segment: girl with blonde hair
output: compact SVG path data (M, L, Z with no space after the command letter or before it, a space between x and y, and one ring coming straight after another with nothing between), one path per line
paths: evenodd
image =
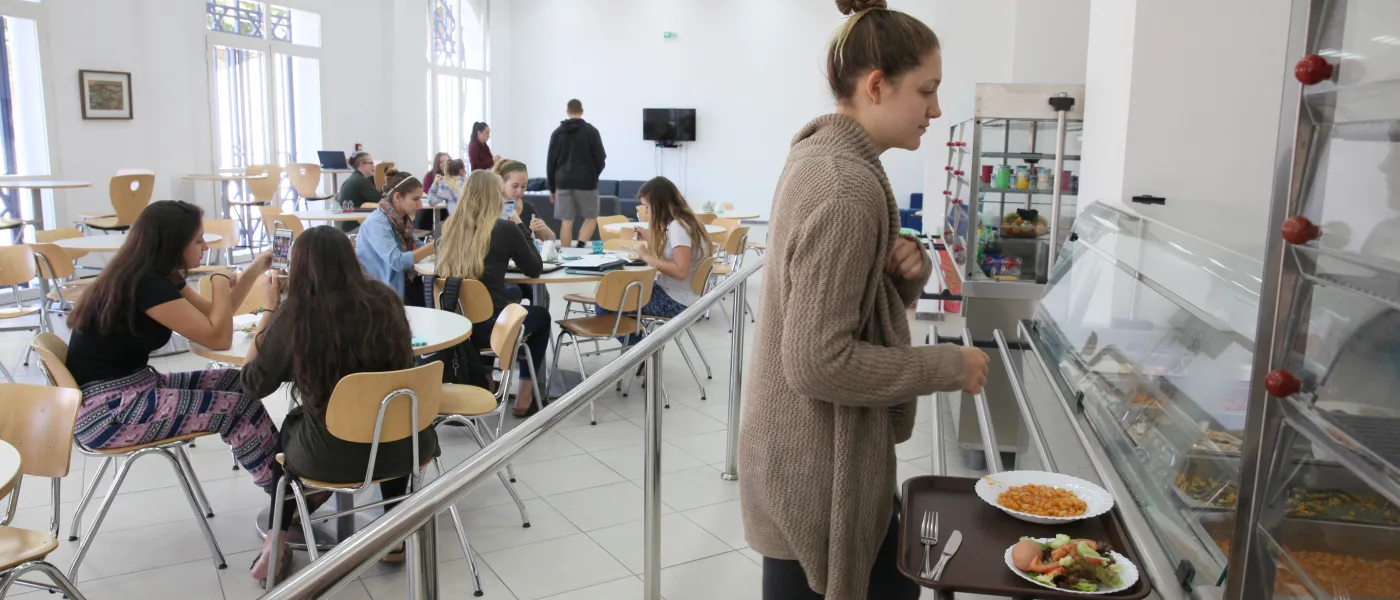
M503 217L503 185L500 177L489 171L475 171L467 177L457 208L444 225L442 236L438 242L437 276L480 280L490 293L494 310L491 321L473 328L472 340L480 348L489 347L492 329L490 325L509 302L505 277L511 262L527 277L540 277L543 267L540 256L515 223ZM532 373L541 372L550 334L550 317L547 307L526 305L527 312L524 327L529 356L519 356L520 384L518 388L515 415L523 418L539 410L530 401L533 392Z

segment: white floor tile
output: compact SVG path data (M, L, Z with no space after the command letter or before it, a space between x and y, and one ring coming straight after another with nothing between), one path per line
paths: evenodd
M585 534L578 534L570 536L495 552L483 553L482 558L520 600L532 600L626 577L631 572Z
M673 404L673 408L662 412L662 433L663 439L672 439L724 430L725 424L696 411L679 404ZM640 427L644 427L644 417L629 419Z
M662 593L666 600L761 600L762 571L760 567L736 551L667 568L662 571Z
M739 499L689 510L681 513L686 517L733 548L738 549L748 547L743 526L741 503Z
M751 548L746 547L738 550L738 552L760 567L762 567L763 556Z
M642 581L637 577L627 577L621 579L556 595L550 596L545 600L637 600L641 598L644 591Z
M708 464L722 463L726 457L728 439L725 431L721 430L697 435L668 439L668 441L688 454Z
M643 431L641 427L634 423L624 420L601 422L596 426L586 425L561 429L559 434L588 452L594 452L627 446L640 445L643 441Z
M212 556L212 552L195 522L190 520L123 531L98 534L78 571L77 582L83 582L196 561L189 568L203 568L212 574L216 569L212 559L199 561ZM67 570L80 542L64 542L50 558L51 562Z
M249 567L262 551L259 549L228 556L229 568L218 572L218 577L225 600L253 600L259 598L267 592L250 576ZM349 583L330 597L334 600L371 600L371 596L359 580ZM293 558L293 573L305 567L308 559L304 553L296 552ZM161 595L155 597L178 597ZM191 564L192 569L199 564Z
M623 481L622 477L591 456L587 455L576 456L518 465L515 469L518 479L524 482L538 493L545 496Z
M180 598L184 600L224 600L225 596L221 589L219 573L207 562L191 562L147 570L128 572L124 574L96 580L83 581L78 588L89 600L145 600L151 598ZM58 597L44 594L35 597Z
M438 569L440 587L438 595L442 598L473 598L475 588L473 582L470 566L464 558L444 563ZM408 600L408 594L406 573L403 568L391 573L360 579L372 600ZM506 586L484 561L478 559L476 563L485 597L494 600L517 600L517 596Z
M662 500L674 510L683 511L737 499L739 495L739 486L737 481L726 481L720 478L720 470L707 466L662 475Z
M579 529L544 500L536 498L524 501L532 524L527 528L522 526L519 511L513 503L468 510L465 504L459 504L459 509L469 541L478 554L562 537L579 533ZM445 514L440 520L440 527L451 523ZM456 536L453 532L450 538L457 545ZM460 548L453 553L460 557Z
M664 515L661 520L661 562L663 568L731 551L732 548L680 514ZM590 537L635 574L642 574L644 566L644 524L641 520L589 532Z
M644 495L641 487L629 480L617 483L549 496L543 499L547 502L577 527L584 532L643 519Z
M910 439L896 446L896 455L899 460L905 461L928 457L931 449L931 436L927 433L922 432L915 430Z
M644 477L644 451L642 446L630 446L591 453L593 456L627 479L638 479ZM682 451L673 445L662 441L661 468L663 473L667 473L697 467L706 463Z

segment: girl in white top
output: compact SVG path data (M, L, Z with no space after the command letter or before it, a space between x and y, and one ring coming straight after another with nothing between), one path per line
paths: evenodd
M635 230L640 240L633 246L640 258L658 271L654 293L642 314L657 317L674 317L700 298L692 289L692 279L706 258L713 255L713 246L706 231L674 184L666 177L656 177L645 183L638 192L638 197L646 211L649 227Z

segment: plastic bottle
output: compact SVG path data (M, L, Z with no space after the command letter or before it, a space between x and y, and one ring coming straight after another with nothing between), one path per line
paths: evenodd
M1036 189L1043 191L1052 191L1053 187L1048 169L1038 168L1037 181Z

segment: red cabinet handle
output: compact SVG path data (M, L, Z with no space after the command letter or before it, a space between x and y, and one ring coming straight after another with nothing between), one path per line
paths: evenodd
M1303 244L1320 237L1320 228L1314 224L1304 216L1295 216L1286 220L1281 227L1281 234L1285 241L1291 244Z
M954 147L956 144L956 142L954 142L950 141L946 143L947 147Z
M954 171L954 175L957 176L961 176L965 174L964 171L958 170L956 171Z
M1335 68L1322 57L1315 54L1310 54L1299 60L1295 67L1295 76L1303 85L1313 85L1329 79L1333 76Z
M947 196L951 196L951 191L949 190L944 190L943 193L943 195Z
M1265 383L1266 391L1271 395L1279 398L1290 396L1301 390L1301 382L1292 374L1288 371L1283 369L1279 369L1271 372L1266 376Z
M954 170L952 166L945 166L945 171L949 171L950 172Z

